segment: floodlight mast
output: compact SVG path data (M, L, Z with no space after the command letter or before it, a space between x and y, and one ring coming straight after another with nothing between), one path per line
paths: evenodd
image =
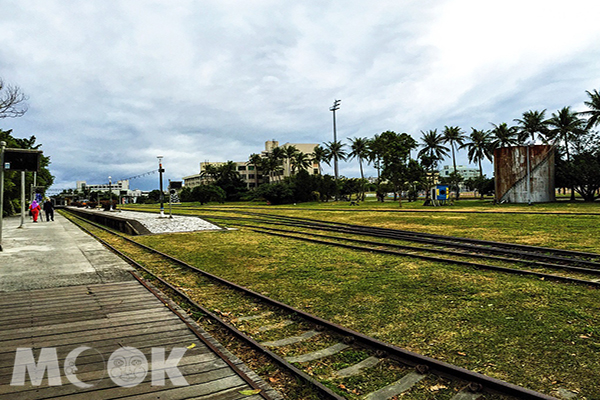
M0 141L0 251L3 251L2 246L2 240L3 218L3 208L4 186L4 151L6 147L7 143L4 141Z
M335 143L337 142L336 121L336 110L339 110L340 106L341 100L335 99L337 100L334 100L333 106L328 109L333 112L333 142ZM338 178L338 158L337 154L334 154L334 171L335 179L337 182Z

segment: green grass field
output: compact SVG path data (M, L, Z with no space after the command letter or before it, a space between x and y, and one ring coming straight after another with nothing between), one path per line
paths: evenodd
M583 285L559 283L395 256L373 254L273 237L242 229L228 232L203 232L139 237L140 241L199 267L297 307L361 332L419 353L555 396L562 388L579 394L580 399L600 399L600 291ZM562 215L508 214L503 211L600 212L597 204L565 203L534 205L493 205L489 201L467 200L450 207L427 209L441 212L385 212L385 208L398 209L397 203L364 203L351 209L348 202L264 207L255 211L484 239L581 250L600 253L600 215ZM231 204L202 206L206 213L228 213L230 207L247 207L251 205ZM203 213L185 205L175 207L173 212ZM403 210L424 210L420 203L403 203ZM495 211L481 214L460 214L454 210Z

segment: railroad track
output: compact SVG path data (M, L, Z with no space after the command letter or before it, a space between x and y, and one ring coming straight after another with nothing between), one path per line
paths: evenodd
M279 216L252 212L236 211L240 216L228 216L212 214L199 214L202 218L230 226L246 227L262 233L328 245L422 259L430 261L450 263L477 268L516 274L529 275L545 279L584 284L600 287L600 254L463 238L399 230L323 221L304 218ZM365 237L374 237L385 241L366 240ZM332 234L322 234L317 232L328 232Z
M321 398L384 399L410 391L410 395L402 398L431 398L433 392L437 398L458 400L479 399L554 399L548 396L390 345L297 309L198 269L98 225L77 218L79 224L87 226L86 230L148 274L164 284L177 296L185 299L206 315L211 317L287 369L316 388ZM204 307L197 303L207 300L208 289L211 307ZM345 368L335 368L341 364L354 364Z

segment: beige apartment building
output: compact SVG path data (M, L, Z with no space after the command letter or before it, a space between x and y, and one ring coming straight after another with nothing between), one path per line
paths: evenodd
M258 176L258 186L267 180L263 180L262 171L256 171L255 166L246 161L234 162L237 171L245 182L249 189L257 187L257 174ZM278 141L273 140L265 142L265 150L260 153L261 157L266 158L271 153L274 148L280 147L284 149L290 146L295 146L300 152L311 156L315 147L319 144L301 143L286 143L280 146ZM200 162L200 173L183 177L185 187L193 188L202 184L207 183L207 179L201 176L207 165L218 166L226 164L226 162L207 162ZM289 163L285 159L282 166L284 170L279 174L283 178L291 175L291 168ZM306 170L310 175L315 175L319 174L319 163L314 163Z

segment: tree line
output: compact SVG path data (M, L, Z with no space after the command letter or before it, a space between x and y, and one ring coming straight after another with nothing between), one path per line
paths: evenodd
M248 192L232 161L220 166L207 166L203 174L209 183L224 190L222 194L213 193L211 198L228 200L236 198L250 199L261 198L277 203L316 200L326 201L332 198L356 195L357 199L364 199L365 190L375 190L382 201L384 193L392 192L402 200L403 192L409 200L414 200L420 191L425 191L427 197L441 160L452 159L453 172L448 176L441 178L442 183L447 184L459 195L459 184L464 181L456 166L457 153L462 150L467 152L468 162L478 165L479 177L464 182L467 187L478 190L482 194L493 192L493 178L487 178L483 172L482 162L486 159L493 163L493 153L496 148L543 143L556 148L556 186L571 189L572 201L577 191L586 202L597 199L600 186L600 141L598 133L592 129L600 125L600 93L596 90L586 92L588 100L583 103L588 107L587 111L577 112L568 106L548 115L547 110L528 110L510 123L491 124L491 129L471 128L469 134L457 126L445 126L439 133L437 129L422 131L418 142L410 134L385 131L370 138L364 137L348 138L348 143L332 141L316 146L311 154L301 152L293 146L277 147L264 154L251 154L247 162L254 170L255 190ZM319 165L358 160L360 179L339 178L322 175L303 174L315 163ZM373 165L377 172L375 183L371 184L365 179L363 167L368 164ZM283 171L286 164L292 175L283 179ZM416 150L416 159L410 156ZM207 192L207 188L195 190ZM208 193L203 199L211 199Z
M18 86L7 84L0 77L0 119L20 117L24 115L28 108L26 102L28 98ZM20 200L21 184L21 174L17 171L6 170L4 174L3 209L3 216L11 215L21 208ZM0 141L6 142L6 148L39 150L41 144L36 144L36 137L32 136L28 138L17 138L12 135L12 130L4 130L0 129ZM36 182L37 186L49 187L53 182L54 178L51 174L48 168L50 161L50 157L42 156L40 163L41 170L37 173ZM26 173L25 188L29 189L33 183L33 173Z

